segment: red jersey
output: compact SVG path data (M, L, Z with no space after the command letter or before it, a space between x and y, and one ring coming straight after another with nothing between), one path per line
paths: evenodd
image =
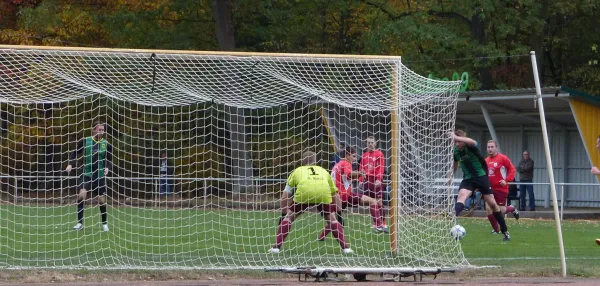
M367 151L363 154L360 162L360 166L359 170L365 172L366 177L375 177L375 180L379 180L382 181L384 172L385 164L385 158L383 154L380 150L375 150L373 151Z
M352 181L350 177L352 170L352 166L349 162L345 160L341 160L341 161L335 164L332 170L331 175L333 179L338 190L339 195L342 201L346 201L348 197L350 197L352 190Z
M488 166L488 174L490 185L493 190L501 191L507 193L508 193L508 185L504 186L499 185L501 180L505 180L506 182L510 182L514 181L515 175L515 168L508 157L502 154L498 153L492 157L490 156L486 157L485 160Z

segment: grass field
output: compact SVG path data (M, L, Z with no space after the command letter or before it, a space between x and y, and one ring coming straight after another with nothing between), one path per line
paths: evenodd
M273 211L201 210L144 209L127 207L109 209L110 233L101 232L97 207L86 207L85 229L78 232L70 229L74 224L75 206L60 206L44 207L0 205L0 267L24 266L42 267L181 268L208 265L219 268L252 264L258 267L278 265L283 266L330 265L354 265L363 267L425 265L414 257L387 257L390 236L376 233L371 230L369 217L364 215L347 215L347 239L358 254L350 256L341 256L339 246L330 235L325 243L314 241L323 224L317 214L306 214L295 223L280 255L270 255L265 252L273 243L279 213ZM517 223L512 218L508 219L512 239L509 243L502 242L502 237L490 234L489 223L485 219L461 218L460 222L467 230L467 235L460 243L470 264L480 266L500 266L502 273L542 276L561 273L557 237L553 221L523 219ZM600 235L599 223L595 221L564 221L563 231L569 274L577 276L598 276L600 247L593 240ZM430 257L437 250L426 246L447 239L447 229L430 229L431 238L426 232L405 236L406 239L422 239L429 242L417 246L415 242L405 243L403 247L414 247L413 251ZM439 248L439 258L461 262L456 243L450 242Z

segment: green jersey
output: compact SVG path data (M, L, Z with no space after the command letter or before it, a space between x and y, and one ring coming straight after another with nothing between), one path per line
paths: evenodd
M487 164L484 158L477 147L477 143L475 146L470 146L466 144L462 150L457 147L454 148L454 161L458 162L461 169L463 173L463 178L468 179L487 175Z
M112 148L104 138L97 141L91 136L80 139L76 149L70 156L70 164L73 164L79 152L83 151L84 159L84 168L83 172L84 176L101 178L105 176L105 168L111 168Z
M288 178L286 188L295 188L293 195L293 199L295 203L308 204L328 204L332 203L332 197L337 191L337 189L330 174L326 170L319 166L302 166L297 168L296 168Z

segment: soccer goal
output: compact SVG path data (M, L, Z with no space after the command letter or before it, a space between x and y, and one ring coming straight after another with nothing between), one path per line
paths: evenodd
M452 165L452 144L449 133L454 127L459 82L430 80L414 73L402 65L399 57L164 51L4 46L0 48L0 268L10 268L265 269L286 269L298 267L321 267L344 269L356 274L357 269L450 268L469 266L458 243L448 234L455 221L447 215L453 204L453 190L448 178ZM340 142L357 149L360 158L370 135L385 158L382 180L384 192L381 201L389 233L374 231L367 206L348 207L343 213L346 238L355 253L343 254L332 235L319 242L316 237L326 224L316 210L305 213L294 224L279 254L266 253L274 243L281 212L280 198L290 172L300 165L302 152L315 151L319 165L330 171ZM96 134L98 122L103 123L105 144L113 146L106 176L106 229L102 227L101 200L90 191L84 201L82 229L74 230L78 217L81 187L95 188L83 182L89 155L99 151L86 138ZM354 182L357 192L365 186L362 182ZM73 168L68 174L65 170L70 162ZM78 148L84 150L71 157Z

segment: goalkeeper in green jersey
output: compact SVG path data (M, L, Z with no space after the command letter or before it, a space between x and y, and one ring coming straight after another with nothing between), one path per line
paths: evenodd
M99 196L100 210L102 222L102 231L109 231L107 222L106 199L106 178L112 166L111 162L112 156L112 147L104 138L105 126L100 121L93 124L92 132L92 136L82 138L77 145L77 149L73 151L69 159L69 164L66 169L67 174L72 170L73 162L77 159L77 155L82 152L84 156L84 169L79 181L79 191L77 203L77 223L72 229L79 230L83 229L84 203L88 193L91 192L90 197Z
M316 153L309 151L303 153L302 166L296 168L288 178L284 192L290 193L285 201L292 197L291 203L287 208L287 214L278 226L275 245L267 252L272 253L279 253L284 241L291 229L292 224L296 219L300 215L310 208L314 206L322 213L324 219L331 227L333 235L338 241L344 254L351 254L353 251L346 242L342 225L336 219L335 214L341 203L337 189L330 174L326 170L321 167L316 165Z

